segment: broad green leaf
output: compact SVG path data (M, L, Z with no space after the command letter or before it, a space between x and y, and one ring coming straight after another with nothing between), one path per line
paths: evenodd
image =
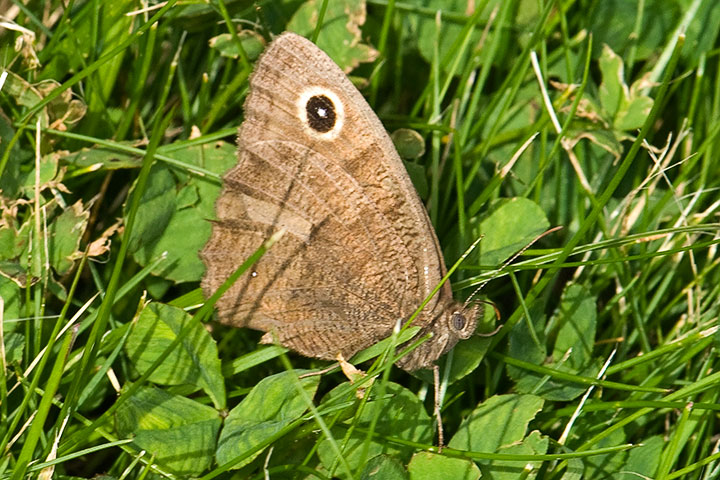
M18 368L22 366L23 355L25 343L25 336L19 333L11 331L8 334L7 330L4 334L4 343L5 365L16 365ZM4 327L9 326L9 323L2 326ZM11 326L8 330L12 330Z
M420 198L426 199L429 193L429 188L425 168L421 165L413 162L403 161L403 163Z
M596 300L583 286L576 284L571 284L564 291L561 298L561 303L551 319L551 324L559 326L552 356L555 362L560 362L569 354L566 361L562 362L569 367L577 369L583 368L591 362L596 330Z
M387 455L377 455L368 461L360 477L363 480L404 480L408 479L408 475L403 465L394 457Z
M259 57L265 47L265 42L262 36L251 30L242 30L237 34L243 49L249 60L253 61ZM236 43L228 32L212 37L209 41L209 46L218 50L222 56L235 59L239 58L240 52Z
M509 355L529 363L541 365L551 369L586 377L594 378L599 367L592 355L595 333L595 301L580 287L571 285L563 295L563 300L554 315L552 323L557 330L552 336L555 340L551 363L546 361L546 354L548 350L544 318L540 312L531 312L536 331L534 337L528 330L528 321L520 322L513 327L509 337ZM507 366L508 373L516 382L516 387L519 392L535 394L549 400L569 401L576 398L588 388L581 384L556 379L517 367ZM565 357L568 351L572 352Z
M449 447L466 450L492 453L521 441L525 438L529 423L543 407L543 400L539 397L532 395L522 395L510 394L490 397L476 408L460 426L457 432L448 444Z
M436 454L429 452L420 452L415 454L408 465L409 476L410 480L433 480L443 478L458 480L478 480L481 476L480 470L474 462L468 459L454 458Z
M516 387L517 391L525 393L533 393L547 400L560 401L569 401L575 399L584 393L587 389L587 385L561 380L557 380L549 376L544 376L534 372L526 372L523 374L515 376L516 380ZM586 367L580 370L575 369L561 363L557 364L548 364L543 366L556 371L580 376L588 378L595 378L599 370L599 366L596 361Z
M182 188L178 193L176 201L177 206L178 210L194 206L199 202L198 190L196 186L191 184Z
M365 0L335 0L327 3L327 7L323 20L323 25L316 44L335 61L346 74L362 63L371 62L377 57L378 52L370 46L363 43L360 28L365 22L366 16L366 7ZM287 30L297 33L307 38L311 37L317 23L320 6L324 0L308 0L300 6L291 19L287 26Z
M19 286L12 280L0 275L0 297L3 301L2 312L3 326L5 334L12 332L21 328L21 322L13 321L19 319L22 305L22 292Z
M524 461L520 462L514 461L495 460L487 463L487 469L492 473L491 478L494 480L513 480L520 478L535 478L535 474L542 465L543 461L538 461L534 462ZM520 455L527 455L546 454L549 442L547 438L542 436L538 431L533 431L521 441L505 447L500 448L497 453ZM526 477L524 476L528 472L533 472Z
M0 174L0 190L5 197L10 198L17 198L22 181L21 166L27 164L33 158L33 154L29 147L22 142L15 142L13 146L7 162ZM15 130L12 120L5 115L0 109L0 158L4 155L7 148L15 134Z
M7 95L13 98L18 105L29 108L41 101L43 97L36 87L23 78L11 71L6 71L7 75L2 90L3 94ZM49 123L47 110L43 109L40 113L41 117L41 127L47 127Z
M606 45L600 58L599 63L602 75L602 82L599 88L599 97L605 113L606 120L611 124L613 129L619 137L623 138L622 132L639 129L643 124L653 105L653 99L641 93L643 89L649 87L649 83L645 78L641 78L628 87L624 78L624 68L623 59L614 52Z
M595 455L584 458L585 470L583 478L591 479L600 478L604 478L613 479L618 478L619 474L626 471L628 451L620 451L603 455ZM620 445L626 442L626 436L624 430L618 428L592 446L596 448L610 447ZM600 426L601 417L585 415L588 425L595 425ZM609 418L605 421L608 426L612 424L614 420Z
M59 154L54 153L43 156L40 162L39 176L36 180L36 169L33 167L24 177L21 187L21 191L26 197L31 198L34 196L34 189L37 181L41 191L52 183L53 181L58 182L62 179L58 177L58 166ZM63 176L61 172L60 177Z
M624 105L622 110L617 113L614 124L614 129L621 131L631 131L641 128L651 110L654 103L652 98L644 96L634 98L630 98Z
M448 382L453 383L463 378L475 370L483 359L493 341L492 337L484 337L476 335L468 339L459 341L452 350L453 355L452 360L451 370L448 376ZM492 308L489 304L485 309L483 305L480 309L485 311L484 318L490 318L494 320L494 311L488 315L487 311Z
M566 137L566 146L572 149L581 139L586 139L612 155L615 159L619 159L623 151L622 145L612 130L608 129L599 128L589 125L584 125L586 129L581 128L582 124L568 130Z
M153 169L143 202L138 212L134 239L143 239L132 244L136 247L134 258L140 265L146 265L166 252L167 258L153 270L153 274L175 282L199 281L205 269L197 254L208 240L211 230L210 219L215 218L215 201L221 189L219 181L163 166L157 164ZM237 162L236 147L226 142L215 142L211 144L196 145L172 152L173 157L178 161L191 165L197 165L220 175Z
M659 464L663 454L663 448L667 444L667 440L660 435L656 435L648 438L643 439L641 444L629 451L626 464L622 471L618 473L617 478L620 480L630 480L640 478L655 478Z
M439 55L439 64L442 69L447 69L460 53L458 50L451 50L464 32L466 22L474 12L475 3L470 3L465 0L410 0L407 4L431 11L443 12L447 18L440 19L439 25L435 15L412 15L408 20L412 26L410 32L415 36L420 54L431 65L434 61L436 47ZM478 24L474 25L470 31L470 39L459 61L459 65L465 65L471 60L471 54L475 54L482 58L483 51L474 52L483 34L482 28L489 19L493 11L501 2L497 0L492 0L484 3L484 9L480 16ZM485 40L485 45L490 43L497 30L491 30Z
M49 227L48 236L48 243L50 259L50 264L58 274L63 275L69 271L75 260L81 258L83 254L79 249L80 241L86 229L89 217L89 211L83 208L82 201L78 200L75 204L67 208L58 216L53 221Z
M614 119L624 101L628 96L628 89L625 81L623 60L605 44L598 63L602 74L602 82L599 88L599 95L600 103L610 119Z
M365 430L369 428L376 414L379 414L373 432L381 437L390 436L414 442L431 444L432 440L432 420L427 414L423 405L414 393L395 383L386 383L383 398L378 400L379 390L378 385L372 386L371 399L360 413L359 417L343 421L341 425L331 428L332 435L339 444L344 437L352 423L356 428L342 447L342 453L353 472L361 467L371 458L381 453L391 455L403 462L408 461L414 452L414 448L384 441L379 438L371 438L365 450L364 446L367 436ZM328 439L323 439L318 448L318 455L324 467L330 469L336 461L336 454ZM337 401L341 402L354 401L354 393L347 394L346 385L340 385L323 399L323 405ZM344 479L346 474L341 468L333 473Z
M397 151L401 158L406 159L413 159L421 157L425 152L425 142L423 137L415 130L406 128L401 128L394 131L390 136Z
M154 456L154 462L179 475L197 475L205 471L212 465L217 436L221 425L221 418L217 411L188 398L172 395L155 387L142 387L119 407L115 415L116 425L119 435L126 437L133 436L133 442L139 449L146 450L150 456Z
M655 55L659 46L664 45L670 33L677 26L677 22L682 14L679 7L682 2L662 0L645 0L642 4L644 8L643 12L638 12L639 2L623 0L604 0L599 2L593 2L592 6L583 16L588 19L589 27L589 32L593 37L593 44L597 55L600 46L609 45L615 52L627 52L631 45L636 47L636 60L642 60ZM633 34L639 13L642 17L642 22L639 29L640 35L636 37Z
M284 372L265 378L258 383L238 405L229 412L218 442L217 459L218 464L225 464L256 447L261 443L270 439L289 424L299 418L308 408L307 402L298 391L298 387L302 388L311 400L314 396L320 381L320 375L314 375L300 379L296 377L309 371L295 370ZM264 450L260 449L232 467L239 468L249 463Z
M4 220L0 226L0 260L20 260L26 262L27 255L29 246L28 246L30 226L30 219L18 226L17 219L11 217L10 212L3 212Z
M543 212L537 204L525 198L518 197L499 202L474 230L475 236L485 235L476 250L480 253L479 264L486 266L498 266L512 255L527 245L540 234L548 229L549 223Z
M163 385L193 385L203 389L211 399L216 408L225 408L225 388L216 344L202 323L196 323L190 332L157 369L150 375L150 381ZM193 321L192 317L182 310L168 305L153 302L147 305L139 315L125 345L125 352L139 373L143 374L175 339L188 322Z
M143 265L154 259L148 249L155 244L163 233L175 211L176 203L176 194L174 177L166 166L156 163L151 170L145 190L142 197L141 203L134 221L130 238L130 248L139 264Z

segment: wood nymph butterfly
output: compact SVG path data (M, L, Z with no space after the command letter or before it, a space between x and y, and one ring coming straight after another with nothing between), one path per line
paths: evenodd
M272 42L259 59L250 80L250 92L244 105L245 117L239 131L238 164L223 177L223 188L217 202L211 237L200 254L207 268L201 285L208 296L275 231L285 228L286 234L226 292L216 305L220 323L265 331L262 343L278 343L306 356L332 360L340 353L346 358L390 335L398 320L407 320L440 282L446 270L439 244L428 216L391 141L379 119L339 67L313 43L293 33L283 33ZM407 371L429 367L461 339L469 338L476 328L477 314L454 301L447 281L412 323L433 336L397 363Z

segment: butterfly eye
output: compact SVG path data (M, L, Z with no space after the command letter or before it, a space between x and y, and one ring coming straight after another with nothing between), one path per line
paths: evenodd
M458 331L463 330L466 324L466 320L463 314L462 314L458 312L454 312L451 317L450 322L453 328Z
M309 98L306 103L306 109L308 125L314 130L320 133L325 133L333 129L336 123L336 116L335 105L331 99L324 95L316 95Z

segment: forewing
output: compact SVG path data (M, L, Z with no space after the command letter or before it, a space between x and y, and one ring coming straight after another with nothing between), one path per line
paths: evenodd
M224 188L217 204L217 217L210 240L201 254L208 268L202 286L209 295L272 233L283 227L287 233L258 263L233 286L217 304L221 322L277 333L282 344L311 356L331 358L340 351L347 356L389 334L397 319L406 319L442 277L444 266L436 239L424 209L391 142L374 113L338 67L310 42L289 33L278 38L260 59L252 78L239 139L239 164L224 177ZM344 105L343 126L331 140L310 135L299 117L300 98L309 88L332 92ZM326 352L320 343L337 346L337 352ZM330 340L324 343L312 338L313 334ZM432 315L425 315L417 324L427 323ZM436 299L425 310L432 313Z

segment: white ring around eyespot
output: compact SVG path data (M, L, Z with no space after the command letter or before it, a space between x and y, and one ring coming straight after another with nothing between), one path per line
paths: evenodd
M332 91L326 88L319 86L311 86L302 91L299 96L296 103L297 113L302 123L304 131L311 137L326 141L333 140L338 136L342 129L344 124L344 106L339 97ZM308 101L315 96L325 96L332 102L335 109L335 116L336 114L335 124L332 129L326 132L319 132L311 128L309 125L306 106Z

